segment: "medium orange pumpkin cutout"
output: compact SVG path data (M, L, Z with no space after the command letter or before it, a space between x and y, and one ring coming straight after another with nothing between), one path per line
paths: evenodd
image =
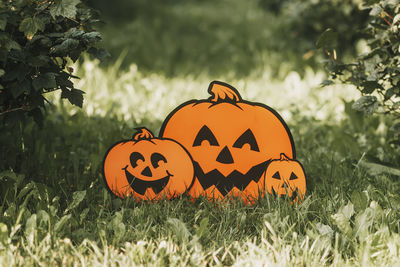
M215 81L210 84L208 91L211 95L210 99L200 100L192 100L182 104L169 114L161 127L160 136L164 138L170 138L176 140L188 150L194 160L195 172L195 179L189 193L193 198L203 195L211 199L222 199L228 196L240 196L245 202L250 203L259 198L264 190L264 177L267 166L271 160L279 158L281 153L285 153L291 157L295 157L294 143L289 129L278 113L271 108L263 104L243 100L236 89L225 83Z
M304 169L300 163L296 160L292 160L287 157L282 152L280 159L274 160L270 163L266 171L265 186L268 193L273 194L280 196L287 196L294 201L298 201L304 198L306 191L306 182Z
M112 193L121 198L124 198L129 196L141 200L157 200L161 198L166 198L170 199L178 196L184 193L190 186L193 180L194 174L194 169L191 157L183 146L173 140L162 138L155 138L151 132L145 128L139 128L138 132L133 136L132 140L127 140L121 141L111 147L106 154L103 166L103 172L107 187Z

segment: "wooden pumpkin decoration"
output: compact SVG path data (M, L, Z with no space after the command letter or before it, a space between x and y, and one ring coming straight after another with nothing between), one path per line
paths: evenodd
M122 198L129 196L139 199L146 200L156 200L165 197L169 199L183 194L190 186L193 180L194 174L194 169L192 160L185 148L175 141L164 138L155 138L151 132L145 128L139 128L139 131L133 136L132 140L127 140L121 141L111 147L106 154L103 166L104 177L107 185L111 192Z
M306 192L306 184L305 173L303 168L301 164L297 160L293 160L289 159L286 155L282 153L280 159L274 160L270 163L267 169L266 174L265 183L266 189L268 193L275 194L279 196L284 196L286 195L294 201L298 200L303 199Z
M192 100L184 103L171 112L162 125L159 135L164 138L170 138L176 140L188 150L194 160L195 170L195 181L188 193L193 197L204 195L211 199L221 199L227 196L241 196L245 202L251 202L259 197L264 188L264 176L266 168L270 160L278 158L282 152L294 158L295 154L294 143L290 131L278 113L266 105L243 100L236 89L225 83L215 81L210 84L208 91L211 95L210 99L200 100Z

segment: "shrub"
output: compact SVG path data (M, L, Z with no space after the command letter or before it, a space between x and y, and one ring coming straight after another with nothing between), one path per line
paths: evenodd
M400 39L399 31L400 25L400 0L368 0L364 8L369 10L369 24L362 30L366 37L368 53L358 55L355 61L350 63L342 63L335 55L336 51L333 43L343 32L332 29L327 29L318 40L317 45L325 50L329 57L326 66L332 79L324 82L324 84L330 84L337 81L354 85L363 95L353 105L354 109L370 114L376 113L393 114L397 117L400 117Z
M95 56L102 57L106 54L104 50L97 48L97 44L101 39L100 34L92 29L93 24L97 22L96 13L93 9L89 8L79 0L57 0L53 1L45 0L11 0L0 2L0 123L6 123L18 122L28 114L40 123L43 117L42 112L47 101L45 94L57 90L61 90L63 98L68 99L70 103L81 107L83 102L83 91L75 88L71 79L77 77L73 75L73 68L69 67L71 60L74 62L78 59L82 52L86 51Z
M273 0L259 0L260 6L267 11L272 11L276 13L281 22L279 26L274 31L275 40L273 48L277 53L291 55L290 61L296 71L301 73L306 64L316 70L321 68L320 62L323 56L315 47L315 42L324 30L328 28L333 28L342 33L336 37L338 38L335 48L340 55L352 58L356 53L356 48L355 44L365 35L358 30L367 25L368 19L368 11L361 9L359 0Z

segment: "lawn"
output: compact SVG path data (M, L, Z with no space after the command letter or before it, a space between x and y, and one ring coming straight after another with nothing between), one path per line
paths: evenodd
M400 206L399 149L390 145L390 120L382 116L366 116L351 109L351 100L358 96L353 88L338 86L320 88L322 74L307 70L304 78L292 72L282 81L275 80L267 69L260 75L251 75L237 80L205 75L166 77L160 74L144 74L134 65L124 70L119 68L120 60L106 68L100 68L97 61L87 60L82 64L75 66L78 76L77 87L87 92L83 109L71 107L56 95L50 96L52 103L42 129L32 122L14 126L19 135L4 131L0 136L2 150L1 161L16 167L0 170L0 266L60 266L192 265L197 266L218 265L252 266L264 264L270 266L378 265L393 266L400 262ZM146 126L157 134L164 118L177 105L191 99L207 98L208 83L215 79L219 79L234 85L245 99L264 103L276 109L286 121L295 139L297 158L304 166L307 176L307 193L302 203L291 205L290 200L268 195L251 206L246 206L240 201L225 203L213 203L201 198L191 203L188 197L155 203L137 203L130 199L120 200L107 192L102 175L102 160L108 147L119 140L131 137L135 127Z

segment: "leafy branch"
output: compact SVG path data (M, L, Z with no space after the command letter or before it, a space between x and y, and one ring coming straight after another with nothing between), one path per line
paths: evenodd
M369 50L366 54L359 55L354 62L348 63L343 63L333 54L329 51L336 51L338 36L345 33L338 33L331 29L327 29L319 38L317 42L317 47L323 49L329 58L326 62L325 66L331 77L329 81L324 81L323 85L333 84L336 79L343 83L352 84L362 93L362 97L353 103L353 107L357 110L370 114L376 113L393 114L400 119L400 68L398 67L400 63L400 43L399 39L400 15L400 1L370 0L364 9L369 11L369 20L368 25L361 31L365 34ZM391 14L398 14L393 17Z
M75 62L83 52L87 52L101 59L108 54L97 45L102 39L100 34L93 29L94 24L98 22L96 11L88 7L79 0L32 0L30 1L1 1L0 7L0 121L15 120L15 111L24 111L18 113L17 117L21 120L25 113L30 114L38 123L43 118L42 111L47 100L43 94L58 90L62 91L62 97L68 99L71 104L82 107L84 91L75 88L72 79L77 78L73 74L73 70L67 63L71 61Z

